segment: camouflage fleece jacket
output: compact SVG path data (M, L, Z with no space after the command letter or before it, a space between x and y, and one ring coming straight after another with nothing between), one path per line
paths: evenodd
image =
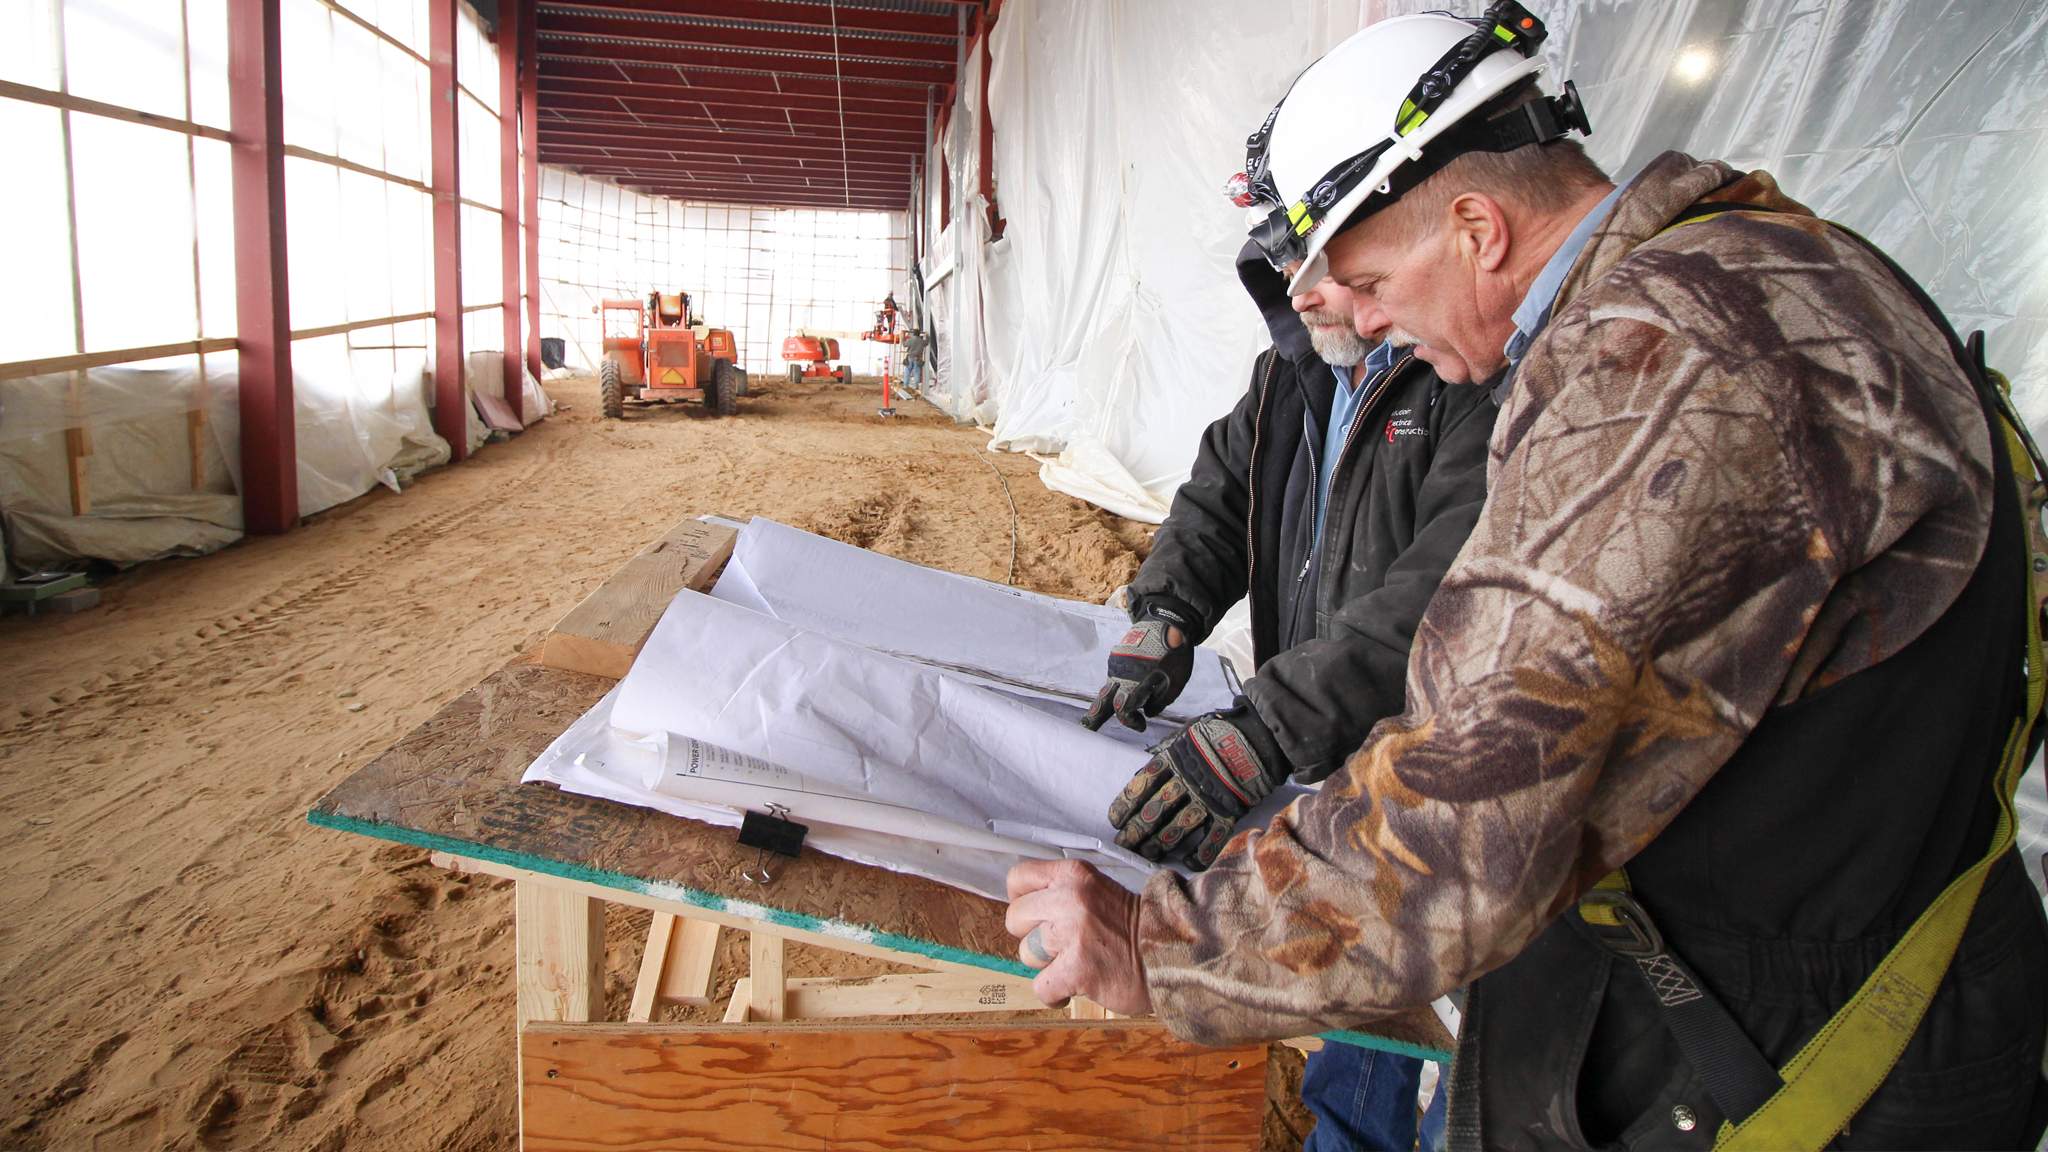
M1355 1026L1426 1003L1509 961L1590 885L1654 840L1774 705L1799 699L1894 654L1945 612L1970 577L1989 533L1991 446L1978 402L1939 331L1874 257L1782 195L1771 177L1667 152L1625 190L1564 281L1553 317L1522 360L1489 445L1490 494L1477 526L1421 621L1408 671L1406 712L1379 723L1338 774L1259 831L1234 837L1212 869L1189 880L1162 871L1143 893L1140 948L1155 1011L1180 1036L1215 1044ZM1703 198L1762 204L1797 214L1724 214L1664 231L1680 212Z

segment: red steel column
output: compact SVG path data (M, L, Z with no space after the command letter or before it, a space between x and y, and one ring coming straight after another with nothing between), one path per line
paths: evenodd
M508 0L500 5L497 33L499 80L501 267L503 338L503 397L515 420L522 418L524 347L521 338L521 214L518 103L522 31L520 5L516 0Z
M232 195L233 199L238 332L237 347L244 530L250 533L281 533L298 521L294 401L291 358L282 126L280 0L230 0L228 17Z
M462 332L461 254L458 150L457 146L458 110L455 68L456 0L428 0L430 59L430 104L435 340L433 368L435 396L434 429L449 443L454 462L467 457L467 400Z
M505 0L508 5L516 4L522 8L521 73L520 77L524 175L524 193L522 215L525 223L526 361L529 371L539 380L543 370L540 351L540 225L538 211L540 179L538 130L539 116L538 102L537 7L531 0Z

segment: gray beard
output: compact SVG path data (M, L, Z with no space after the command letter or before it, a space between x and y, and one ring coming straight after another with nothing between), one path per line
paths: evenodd
M1311 318L1322 319L1317 313L1308 313L1303 316L1313 349L1324 362L1334 367L1351 367L1364 360L1369 350L1364 340L1347 324L1329 327L1321 327L1308 323Z

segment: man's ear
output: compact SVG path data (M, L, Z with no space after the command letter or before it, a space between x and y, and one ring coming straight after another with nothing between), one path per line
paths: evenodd
M1506 214L1498 202L1484 193L1468 192L1455 197L1447 207L1451 237L1459 254L1480 271L1497 272L1507 259L1511 238Z

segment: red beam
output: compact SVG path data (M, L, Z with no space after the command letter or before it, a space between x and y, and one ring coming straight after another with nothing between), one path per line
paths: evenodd
M683 170L709 168L739 168L770 171L847 172L856 177L887 177L898 183L907 181L905 164L899 160L855 157L843 165L836 156L826 159L809 159L770 154L742 156L706 152L697 154L684 153L678 158L565 156L564 160L589 168L628 168L645 171Z
M682 195L698 199L715 199L735 193L758 198L794 196L829 204L851 203L864 205L875 204L900 207L905 197L903 191L855 186L848 189L830 180L752 182L711 178L685 180L670 176L658 178L612 178L620 186L657 190L666 195Z
M630 117L625 113L578 113L573 120L549 114L553 109L541 109L541 140L556 137L565 143L596 143L597 148L652 148L658 152L671 151L678 139L687 143L760 143L764 146L790 146L794 148L830 148L836 155L840 150L840 132L810 125L723 125L709 128L705 123L672 123L676 117ZM846 142L856 153L863 146L870 152L888 152L897 156L915 156L915 151L900 133L879 133L858 127L846 130Z
M687 22L611 15L591 16L576 14L551 6L542 9L538 24L544 34L563 34L648 41L658 44L746 50L751 52L792 53L822 58L829 64L835 53L834 37L830 25L781 24L766 28L721 23ZM843 27L835 48L839 57L896 63L914 62L950 68L954 61L955 39L913 40L848 35Z
M544 118L540 125L542 140L602 147L636 147L668 152L679 143L713 146L745 143L802 148L829 147L835 155L839 152L840 134L810 126L783 126L783 131L712 127L702 123L671 123L672 118L606 119L599 114L585 112L573 120ZM918 151L914 143L895 133L879 134L863 129L850 129L845 137L848 145L909 156Z
M497 34L499 77L499 126L501 233L502 396L514 418L522 422L524 344L522 338L521 213L519 131L520 64L523 17L520 0L505 0L500 6Z
M785 196L763 196L741 195L704 196L682 191L668 192L646 189L635 189L643 194L681 201L747 207L845 212L887 212L896 210L897 206L879 202L844 202L795 199Z
M766 148L748 145L686 145L670 151L647 149L597 149L585 146L564 146L544 141L540 157L542 163L587 166L631 166L646 163L687 167L702 160L716 164L765 164L781 166L842 168L839 157L820 148L799 150ZM904 158L856 154L848 168L853 171L874 171L879 160Z
M542 163L582 166L678 166L686 168L701 161L717 165L819 168L835 171L843 169L837 156L812 155L792 156L782 151L724 148L682 149L675 154L619 151L608 155L589 149L569 149L544 145L541 155ZM877 171L871 160L857 160L849 166L853 172Z
M684 178L730 178L738 180L819 179L852 186L907 188L904 177L872 172L844 172L840 169L828 167L772 167L743 163L692 165L685 164L648 167L620 163L557 158L547 158L545 163L594 175L638 179L659 179L672 176Z
M674 185L710 184L763 189L788 188L806 188L828 191L835 195L904 197L908 191L907 186L849 181L832 174L751 175L733 172L655 173L607 172L587 171L586 175L601 177L619 183Z
M720 86L654 82L643 80L604 79L547 75L540 86L544 93L620 98L630 101L710 107L717 116L717 109L729 107L790 109L837 114L840 102L835 96L753 91ZM873 100L850 94L843 100L847 113L889 118L922 125L922 106L906 101Z
M230 92L231 160L237 302L237 354L244 528L249 533L281 533L298 521L297 471L288 289L281 58L280 0L230 0L228 60Z
M621 187L632 187L655 194L709 201L733 200L754 201L783 199L824 207L840 206L849 203L857 207L895 207L900 201L891 195L856 192L850 199L836 189L810 188L787 186L728 184L709 182L650 181L646 182L621 183Z
M745 104L715 103L706 108L704 101L583 94L543 89L541 96L545 106L568 112L625 112L643 122L701 125L718 131L725 125L762 126L769 132L788 131L791 127L830 131L836 140L841 120L835 111L754 106ZM922 139L921 117L847 113L844 120L847 129L878 138Z
M526 360L528 369L538 381L545 367L541 361L539 325L541 296L540 289L538 208L540 181L539 166L538 43L532 19L532 9L528 6L521 46L521 119L524 173L523 217L525 222ZM530 0L507 0L507 2L528 5Z
M907 193L907 185L900 181L885 181L870 177L846 177L837 173L813 172L766 173L732 169L685 171L610 171L584 168L585 175L601 177L619 182L668 183L714 183L754 187L809 186L839 191L843 189L853 194L900 195Z
M730 126L710 127L704 121L646 114L637 116L621 111L582 111L571 115L560 110L543 107L540 129L544 134L586 137L597 135L598 142L615 141L662 147L674 139L692 139L692 134L711 139L753 138L763 144L831 145L836 151L840 138L836 125L829 128L797 124ZM906 146L904 134L855 128L847 132L848 143L861 142L910 154L916 149Z
M585 168L600 167L618 167L648 170L688 169L699 166L751 168L769 171L800 169L810 171L850 171L855 174L886 174L886 169L880 170L858 163L847 169L839 165L836 158L801 158L794 160L784 157L733 151L686 153L679 159L626 155L607 156L547 149L540 154L543 163Z
M585 176L605 176L611 180L647 180L651 182L705 180L719 184L743 184L760 189L772 189L787 184L820 189L850 189L854 194L907 195L910 183L899 176L854 176L814 169L806 172L763 172L757 168L666 168L652 172L643 168L584 168Z
M468 398L465 384L460 275L460 222L455 41L457 22L455 0L427 0L430 54L430 139L432 202L435 334L433 419L436 430L449 444L454 462L466 459Z
M834 13L829 3L792 3L781 0L601 0L593 3L547 4L544 10L564 7L624 14L685 14L777 23L830 26ZM847 6L837 8L836 18L842 31L851 30L925 34L953 38L956 32L953 15L935 16L922 13L885 11Z
M778 76L770 73L680 68L674 66L614 61L599 63L550 56L539 61L543 76L574 80L597 80L672 85L694 91L802 96L836 100L841 86L832 78ZM858 82L847 87L848 98L883 104L906 104L922 113L928 85L912 83Z
M886 212L898 210L900 205L882 200L865 201L859 200L848 201L829 198L807 198L799 194L776 193L770 194L743 192L728 193L718 192L709 193L686 189L668 190L637 188L638 192L651 196L702 203L743 205L761 207L803 208L824 211L843 211Z
M541 39L549 53L601 62L614 60L700 68L737 68L771 72L775 74L831 78L835 76L833 57L687 46L653 41L601 41L578 35L542 32ZM942 66L919 62L873 64L854 60L842 61L837 75L844 78L943 84L952 82L952 61Z

